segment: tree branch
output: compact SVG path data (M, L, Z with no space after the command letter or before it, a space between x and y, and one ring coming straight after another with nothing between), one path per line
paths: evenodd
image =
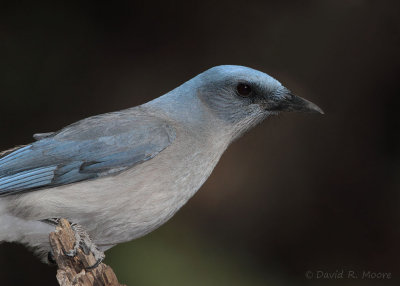
M58 266L57 274L56 276L60 286L124 286L119 283L117 278L111 267L101 262L96 268L89 270L86 269L97 262L92 253L86 254L79 247L76 255L72 257L65 255L65 252L73 249L75 244L75 236L70 224L66 219L61 219L54 232L50 233L49 239L53 251L54 259Z

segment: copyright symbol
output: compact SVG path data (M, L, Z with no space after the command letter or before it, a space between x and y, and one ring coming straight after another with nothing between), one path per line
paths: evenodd
M312 279L313 277L313 272L311 271L306 271L305 276L307 279Z

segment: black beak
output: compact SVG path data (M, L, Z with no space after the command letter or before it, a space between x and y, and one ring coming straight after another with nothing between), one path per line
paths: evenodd
M321 108L320 108L315 104L307 100L293 94L289 91L289 90L285 89L285 92L281 93L274 109L278 111L296 112L300 112L317 113L324 114L324 113Z

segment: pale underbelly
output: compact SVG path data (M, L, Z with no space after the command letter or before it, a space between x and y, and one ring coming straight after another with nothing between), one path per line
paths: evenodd
M39 220L57 217L63 217L80 224L87 230L95 243L102 245L110 245L130 240L145 235L163 224L177 212L194 194L201 186L208 177L217 162L193 158L186 158L192 161L188 164L181 164L174 166L165 163L168 158L159 157L118 175L69 185L36 191L18 196L6 197L8 201L8 211L17 217L29 220Z

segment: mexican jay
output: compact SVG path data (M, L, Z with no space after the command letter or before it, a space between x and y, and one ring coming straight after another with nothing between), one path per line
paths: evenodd
M209 176L223 153L232 142L267 117L286 111L323 112L315 104L294 95L279 82L267 74L246 67L227 65L211 68L164 95L142 105L124 110L86 118L53 133L35 134L36 142L0 153L0 241L20 242L31 248L45 261L50 250L48 234L55 229L48 219L63 218L83 226L97 246L104 251L117 244L143 236L160 226L175 214L197 191Z

